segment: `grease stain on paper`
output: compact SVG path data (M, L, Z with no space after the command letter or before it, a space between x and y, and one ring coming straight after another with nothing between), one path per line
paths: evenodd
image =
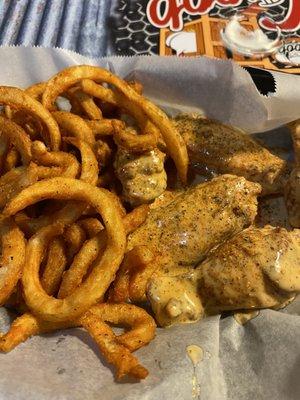
M234 318L237 323L241 325L244 325L249 321L255 318L260 314L259 310L256 310L252 311L242 312L236 313L234 314Z
M190 345L186 347L186 351L188 356L192 363L193 367L192 388L192 398L195 399L200 399L200 384L199 384L196 372L196 368L201 361L202 361L204 357L204 353L203 349L199 346L195 345Z

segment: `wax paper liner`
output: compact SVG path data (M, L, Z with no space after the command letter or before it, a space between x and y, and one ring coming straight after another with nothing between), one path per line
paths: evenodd
M135 354L150 371L149 378L138 383L129 380L122 383L115 382L112 371L99 354L96 345L82 329L75 329L32 338L8 354L1 354L0 400L81 400L85 399L118 400L190 400L194 398L205 400L293 400L300 399L300 316L300 302L296 301L283 311L266 310L244 326L238 325L230 315L222 319L218 316L207 318L199 323L158 330L155 340ZM122 76L139 79L144 85L146 94L171 113L182 111L204 111L207 115L246 129L251 133L269 130L299 117L300 100L299 77L273 73L276 83L276 92L269 96L261 96L247 71L230 62L203 58L148 57L130 58L110 58L91 60L72 52L59 49L9 47L0 49L0 84L25 87L35 82L47 79L59 70L70 65L87 63L106 67ZM186 345L197 344L204 349L204 359L197 367L195 371L200 387L199 395L193 397L192 388L193 367L186 353ZM291 150L287 130L276 130L261 136L270 144L277 142L283 144L287 153ZM1 330L7 329L12 317L1 309ZM283 213L282 200L277 199L275 217Z

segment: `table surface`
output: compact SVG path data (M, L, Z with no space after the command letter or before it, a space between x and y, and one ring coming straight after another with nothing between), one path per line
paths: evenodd
M109 27L108 27L110 11L113 3L111 0L0 0L0 45L4 46L13 45L38 46L49 47L60 47L78 52L91 57L100 57L108 54L109 41L108 37Z

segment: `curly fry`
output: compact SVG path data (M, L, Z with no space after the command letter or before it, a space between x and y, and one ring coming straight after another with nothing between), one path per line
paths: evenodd
M123 304L105 304L99 304L94 306L77 320L64 322L51 322L43 321L28 312L24 314L13 322L8 333L0 336L0 351L5 352L9 352L19 344L34 335L45 333L61 329L81 326L87 330L97 344L101 352L108 362L115 366L117 370L117 378L120 379L126 375L130 375L138 379L144 379L148 374L148 372L131 353L133 351L148 344L154 338L156 325L152 317L143 310L133 305ZM131 330L117 337L112 329L104 321L132 328Z
M35 219L22 215L18 215L17 221L22 230L25 231L28 236L35 234L40 229L58 220L67 225L75 222L82 214L87 207L85 204L69 201L67 205L52 215L44 215ZM88 154L88 156L83 156L86 162L82 166L80 180L89 183L94 184L96 179L96 167L94 157L87 148L85 144L82 143L75 138L74 146L76 142L83 150L83 154ZM60 167L50 167L36 166L37 176L40 179L47 179L54 178L63 173ZM91 170L87 170L88 164L88 159L93 160ZM0 188L1 186L1 177L0 179Z
M131 233L137 229L138 227L144 223L147 217L150 210L150 206L145 204L135 208L134 210L127 214L123 220L124 224L124 227L127 235Z
M9 105L9 106L24 109L35 116L37 116L44 124L47 127L49 139L46 136L45 140L50 144L52 150L56 151L59 149L61 142L61 138L59 130L57 124L50 114L39 102L34 99L24 91L18 88L2 86L0 89L0 104Z
M85 120L86 124L89 126L93 133L94 137L101 136L109 136L113 134L114 130L112 123L112 122L116 120L110 119L104 119L100 120Z
M92 309L79 319L81 325L86 329L97 344L101 352L109 363L115 366L117 370L117 378L120 379L126 375L131 375L139 379L144 379L148 375L148 371L143 366L139 364L138 360L131 354L130 350L121 344L119 342L112 329L95 315L94 309Z
M4 164L3 173L8 172L16 168L20 161L20 155L18 151L15 147L13 147L8 150Z
M20 110L15 110L10 113L11 115L10 120L15 123L19 126L23 128L23 129L29 136L31 140L40 140L42 137L43 141L44 136L43 131L44 131L42 121L39 119L30 114L25 110L19 109Z
M41 83L37 83L30 86L25 90L26 93L34 99L40 102L42 99L42 95L46 87L47 83L48 82L39 82Z
M41 166L37 166L37 168L38 180L47 179L58 177L65 174L63 168L59 167L51 167Z
M117 105L123 109L135 118L139 125L140 129L143 133L143 135L135 135L135 151L146 151L151 150L156 147L160 134L158 129L150 120L146 118L143 112L133 103L128 100L125 96L120 93L112 91L111 89L105 88L88 79L84 79L81 83L83 90L90 94L113 105ZM123 135L116 131L115 134L120 143L120 136L123 137L123 146L128 145L128 141L130 144L130 139L133 134L128 133ZM121 124L121 121L115 120L112 124ZM140 149L138 146L140 141ZM125 137L127 140L124 139L124 135Z
M82 282L93 262L102 255L106 245L106 232L102 229L98 234L85 242L74 258L73 262L69 269L64 274L57 298L64 298L71 294ZM148 206L143 205L143 206L138 207L133 211L125 216L123 219L124 226L126 234L130 233L143 223L147 215L149 210Z
M131 329L122 334L117 337L118 342L127 347L130 351L134 351L146 345L154 338L155 334L156 325L153 318L143 309L132 304L120 303L121 304L102 303L94 306L89 310L91 312L98 316L98 318L115 325L123 326L127 328L130 327Z
M48 321L63 321L76 318L103 297L108 287L111 283L124 255L126 239L119 206L114 196L104 189L100 189L78 180L63 178L54 178L41 181L24 190L7 205L4 211L4 215L13 215L30 205L36 203L41 200L48 199L85 201L95 208L102 217L107 233L107 245L102 257L81 286L65 299L59 300L47 295L41 286L39 280L39 269L43 251L54 229L55 233L60 231L59 224L42 229L28 241L25 264L22 279L25 300L31 310L37 315Z
M50 167L56 166L62 168L57 171L61 171L58 176L63 176L69 178L74 178L78 175L80 168L79 164L75 156L71 154L64 152L49 152L43 142L38 141L34 141L31 147L32 155L32 159L43 166Z
M141 95L142 95L143 91L143 86L141 82L136 81L132 80L134 81L127 81L127 82L134 91Z
M25 242L24 235L13 221L12 219L0 217L0 234L2 245L2 253L0 259L0 305L3 305L12 293L17 283L21 276L23 266L25 259Z
M188 162L188 156L186 146L181 136L173 126L166 114L150 101L137 93L123 80L114 75L110 72L99 67L87 66L75 66L66 69L57 74L48 81L46 89L43 95L43 105L49 110L53 110L54 103L57 97L61 93L85 79L90 79L99 82L106 82L115 86L118 91L128 100L140 108L142 112L146 114L149 119L160 131L166 144L169 153L174 161L178 171L180 178L184 184L187 180Z
M9 141L5 136L1 134L0 137L0 172L2 173L4 165L9 149Z
M86 234L84 230L79 224L75 223L66 228L66 229L63 236L67 244L67 254L68 260L72 260L73 258L78 252L81 248L86 239Z
M133 297L136 301L144 301L147 282L148 278L152 275L156 268L156 265L152 262L154 257L152 252L145 246L140 245L135 247L126 254L120 268L117 273L113 286L109 293L109 302L118 302L116 303L127 301ZM139 280L132 283L132 277L134 277L136 272Z
M96 157L91 147L88 143L83 140L76 138L71 138L67 137L69 138L64 138L64 141L71 144L79 149L81 156L81 174L80 179L93 185L96 185L98 178L99 171L98 164Z
M92 97L85 93L79 88L75 87L76 88L72 88L67 92L71 92L76 99L84 111L87 116L92 120L100 120L103 118L101 110L98 108L94 101Z
M103 167L107 166L112 156L112 151L108 144L105 142L101 140L97 140L94 147L96 158L101 169L101 167Z
M135 130L133 128L129 127L126 128L124 124L120 121L113 122L114 133L113 137L116 144L120 147L131 152L145 152L154 149L157 145L157 139L152 135L137 135Z
M75 256L73 261L69 269L64 273L58 294L58 298L62 299L72 294L81 284L88 271L92 264L97 258L101 258L105 249L106 243L106 236L104 230L94 237L88 240L84 243L79 251ZM93 267L95 268L95 264Z
M58 237L53 239L49 246L46 265L41 278L41 283L43 287L47 294L51 295L56 294L59 288L61 282L62 276L67 265L66 251L63 239L60 237Z
M146 300L146 295L147 285L148 281L158 268L158 264L155 260L153 253L146 247L140 246L134 249L137 251L134 258L131 258L131 274L129 284L129 299L134 302L140 302Z
M80 116L82 117L83 111L83 110L78 100L74 95L72 91L73 90L68 90L61 94L61 96L69 101L71 107L70 110L70 114Z
M24 130L19 126L13 122L1 116L0 117L0 135L6 137L12 145L14 145L18 152L20 153L23 165L28 165L31 160L31 142L30 138Z
M0 334L0 351L7 353L14 349L17 346L28 339L32 336L43 333L46 333L60 329L68 328L77 326L77 324L73 322L61 323L49 323L46 321L39 320L37 317L29 313L26 313L21 316L15 319L7 333L3 335Z
M31 164L27 167L21 167L15 168L8 172L4 175L0 177L0 208L4 207L6 203L16 195L23 189L35 183L38 178L36 165Z
M59 111L51 113L54 118L62 130L67 133L61 132L65 136L70 136L78 138L76 139L84 140L92 146L94 145L95 139L92 131L87 123L87 121L78 116L68 112L64 111Z
M85 231L88 237L91 238L97 235L103 228L103 226L100 221L96 218L85 218L81 220L80 220L77 222L79 226L81 226Z

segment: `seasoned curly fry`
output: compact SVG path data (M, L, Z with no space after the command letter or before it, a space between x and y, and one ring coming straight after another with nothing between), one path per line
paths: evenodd
M41 166L37 166L38 181L39 180L44 179L48 179L60 176L64 176L64 172L63 168L59 167L51 167Z
M9 106L24 109L35 116L36 116L43 122L47 129L48 133L47 137L45 139L50 146L52 150L56 151L60 149L61 139L59 129L56 122L51 115L39 102L34 99L24 91L18 88L12 87L0 86L0 104L9 105Z
M67 244L67 254L68 260L72 260L73 258L78 252L81 248L86 239L86 234L84 230L79 224L75 223L66 228L66 229L63 236Z
M97 140L94 147L96 158L100 167L104 167L108 165L110 160L111 160L112 155L112 151L108 144L105 142L101 140Z
M36 218L30 218L24 213L17 213L15 217L17 225L29 236L32 236L45 226L50 225L58 221L65 225L70 225L76 222L76 221L83 213L87 207L86 203L75 202L69 201L66 205L56 212L52 214L46 214Z
M132 263L131 266L131 275L129 285L129 297L131 301L136 302L141 302L146 300L146 294L147 284L149 280L158 268L158 263L155 262L155 258L152 252L148 248L143 246L140 246L130 251L137 251L137 252L134 258L131 258Z
M42 137L43 141L44 136L45 136L43 132L44 130L42 122L40 119L36 118L31 114L29 114L26 110L18 109L20 110L15 110L11 112L11 115L10 120L17 124L18 125L23 128L23 129L29 136L31 140L41 140Z
M13 146L15 146L16 150L20 153L23 165L28 165L31 160L31 142L30 138L24 130L19 126L13 122L1 116L0 117L0 135L6 137Z
M25 242L24 235L13 221L11 218L3 218L1 215L0 220L0 234L2 245L2 253L0 259L0 305L3 305L12 293L19 279L20 279L25 259Z
M4 105L3 110L4 108L4 114L7 119L12 119L14 113L13 112L12 108L8 105Z
M44 215L35 219L22 216L18 220L19 226L30 236L36 233L40 229L59 220L66 225L74 223L81 215L87 207L85 204L69 201L67 205L52 215ZM95 183L97 171L98 169L94 159L91 163L91 170L87 170L89 158L91 160L95 158L90 152L85 145L75 139L74 145L76 143L84 150L84 154L88 154L88 157L84 157L86 162L82 165L80 179L85 182L93 184ZM39 179L47 179L56 177L63 173L60 167L50 167L36 166L37 175ZM0 179L0 187L1 185L1 177Z
M98 318L115 325L122 326L127 328L130 327L131 329L117 337L118 342L122 344L131 351L134 351L146 345L154 338L155 334L156 325L153 318L144 310L141 308L131 304L122 303L118 304L104 303L93 306L90 310L91 312L98 316Z
M111 328L101 320L98 318L93 309L92 309L79 319L81 325L86 329L97 344L101 352L109 363L115 366L117 370L117 378L120 379L126 375L131 375L139 379L144 379L148 374L148 372L131 353L129 349L119 343L116 336Z
M102 229L98 234L85 242L79 252L74 258L73 262L69 269L65 273L63 277L58 296L60 298L64 298L72 293L82 282L93 262L102 255L106 245L106 232ZM133 231L144 222L150 208L147 205L138 207L133 211L125 216L123 220L125 231L127 235Z
M73 93L74 97L75 97L87 116L92 120L100 120L103 118L102 113L100 109L95 103L92 97L83 92L80 88L73 88L68 91L72 93Z
M117 106L119 105L117 95L114 91L96 83L93 80L89 79L82 79L80 82L80 86L84 92L89 94L95 97L112 105Z
M41 83L34 84L28 87L25 91L27 94L33 98L38 101L41 101L42 95L46 87L47 83L48 82L39 82Z
M13 322L7 334L0 336L0 351L4 352L8 352L22 342L34 335L45 333L61 329L81 326L86 329L95 341L107 361L116 367L118 380L127 375L131 375L139 379L144 379L149 373L130 352L148 344L154 338L156 326L153 319L144 310L132 305L124 304L99 304L94 306L77 320L57 323L44 321L29 313L24 314ZM130 326L131 330L117 337L112 329L104 321L126 327Z
M92 131L87 123L87 121L78 116L65 111L59 111L51 113L54 119L55 119L60 127L64 131L61 133L65 136L70 136L75 137L81 140L83 140L90 144L91 146L95 143L95 139ZM65 130L66 134L63 134Z
M0 171L2 174L4 165L7 155L8 150L9 152L9 147L10 147L8 139L3 135L1 133L0 140Z
M58 298L62 299L65 298L74 292L74 290L80 286L83 280L92 264L97 258L101 259L104 250L106 245L106 238L105 231L99 232L99 234L85 242L79 251L75 256L73 262L70 267L63 276L62 282L58 294Z
M123 95L110 89L101 86L90 80L86 79L87 80L82 80L81 85L84 91L97 97L109 103L120 107L135 118L139 125L140 129L143 133L143 135L134 135L129 133L123 135L127 137L127 141L123 140L123 146L128 145L128 141L130 140L131 136L135 136L135 150L137 150L140 141L140 146L139 151L145 151L150 150L156 147L160 134L157 128L150 120L146 118L143 112ZM120 121L113 121L113 123L119 123L120 125ZM117 131L117 134L120 138L120 135Z
M43 142L38 141L33 142L31 147L32 155L32 159L43 166L50 167L56 166L61 168L61 173L57 176L63 176L69 178L74 178L78 175L80 168L79 164L75 156L71 154L64 152L49 152Z
M16 346L25 341L30 337L39 333L40 333L40 327L39 329L37 318L28 313L14 320L9 330L6 334L0 334L0 351L5 353L9 352L15 348Z
M6 157L3 168L3 172L8 172L12 170L17 167L18 163L19 163L21 158L19 153L17 149L15 147L11 147L8 151Z
M115 143L120 147L124 149L134 153L145 152L154 149L157 145L157 138L152 135L137 135L134 129L129 127L126 128L124 124L120 121L113 122L114 131L114 135L113 135Z
M27 307L22 294L22 290L21 281L19 280L12 293L7 300L4 305L4 306L10 308L8 309L13 309L17 311L18 313L22 314L28 312L28 307ZM1 336L1 331L0 333L0 338Z
M129 289L130 283L130 276L132 265L130 257L130 253L126 254L119 270L118 271L112 287L109 291L108 298L108 302L119 303L128 301L130 297Z
M103 226L100 221L96 218L85 218L83 219L78 221L77 223L85 230L88 237L91 238L98 234L103 228Z
M184 180L187 161L185 145L165 114L141 95L143 88L139 81L126 82L103 69L95 67L80 66L67 69L46 82L41 82L24 89L0 86L0 143L0 232L2 250L0 260L0 305L15 308L22 315L14 321L6 334L0 333L0 352L8 352L31 336L67 328L82 327L93 337L105 359L116 368L116 375L119 379L127 375L140 379L146 378L148 372L131 353L150 342L154 337L156 327L151 315L132 304L101 303L106 298L124 257L126 246L126 236L140 226L147 218L149 206L143 205L128 213L125 208L129 206L121 195L121 183L116 174L114 161L119 147L129 153L141 153L165 145L164 150L174 158L180 177ZM122 265L123 274L128 276L125 287L128 299L144 300L145 286L139 275L148 276L154 258L152 253L144 246L129 253ZM124 328L124 333L117 335L109 325L117 325ZM105 184L109 190L97 187Z
M37 170L36 166L31 164L27 167L20 167L13 169L0 177L0 208L4 207L6 203L16 195L23 189L33 184L37 181L38 177Z
M142 86L141 82L135 81L129 81L127 82L134 91L141 95L142 95L143 91L143 84Z
M68 328L77 326L77 324L73 322L61 323L50 323L46 321L42 321L35 316L29 313L26 313L21 316L15 319L11 326L9 330L6 334L0 334L0 351L5 353L9 352L15 348L16 346L25 341L32 336L43 333L46 333L60 329Z
M86 124L89 126L93 133L94 137L100 136L109 136L113 134L114 130L112 123L116 120L110 119L103 119L101 120L85 120Z
M127 235L131 233L137 229L138 227L144 223L147 217L150 210L150 209L149 205L145 204L135 208L135 209L125 216L124 220L123 218L124 226Z
M96 185L98 178L99 171L98 164L96 157L91 147L88 143L83 140L76 138L64 138L64 141L73 145L78 148L81 154L81 174L80 179L93 185Z
M41 283L43 287L47 294L52 295L56 294L59 288L61 282L62 276L67 265L67 261L65 245L63 239L60 237L58 237L53 239L49 246L48 250L47 261L43 273L41 277Z
M127 301L130 298L139 299L136 301L141 301L145 299L145 292L148 276L151 276L157 266L156 264L152 263L153 255L145 246L138 246L130 252L126 254L122 264L115 279L113 286L109 294L109 300L119 302ZM145 222L150 209L149 205L141 205L135 209L124 218L124 225L126 234L130 234ZM140 273L135 275L134 272L137 268Z
M65 207L51 215L44 215L35 219L22 215L18 220L19 226L30 236L34 234L40 229L58 220L62 220L66 224L73 224L81 215L86 207L83 203L81 206L78 202L70 202ZM98 167L95 158L88 145L77 140L68 138L68 141L73 141L73 145L78 144L78 147L82 149L84 163L82 164L80 180L88 183L95 184L98 174ZM37 166L37 174L39 179L47 179L56 177L63 174L61 167L49 167Z
M109 294L109 301L118 303L126 301L130 299L140 302L145 300L145 295L147 280L152 275L156 268L156 266L153 262L153 253L145 246L140 245L135 247L126 254L122 264L118 272L112 288ZM138 275L138 281L132 279ZM134 272L139 272L136 276Z
M84 113L80 103L76 97L75 97L73 92L71 89L73 89L72 87L70 90L66 91L67 92L62 93L62 97L67 99L69 102L71 107L70 112L71 115L75 115L80 116L82 117Z
M187 181L188 159L186 146L181 136L172 125L166 114L150 101L137 93L124 81L106 70L97 67L89 66L76 66L65 69L53 77L48 81L47 86L43 94L43 105L49 110L53 110L55 100L61 93L85 79L90 79L99 82L106 82L115 86L118 91L122 93L124 97L142 110L146 114L149 119L160 131L166 144L169 154L173 159L178 170L179 176L183 183Z
M65 299L59 300L47 295L41 286L39 280L39 269L44 247L53 230L53 226L42 229L30 239L27 246L26 260L22 280L26 302L35 314L48 321L63 321L77 317L102 298L105 292L112 281L124 255L126 238L119 208L115 198L111 193L77 180L64 178L54 178L47 180L41 181L24 190L11 201L4 210L4 215L13 215L30 205L44 199L74 200L85 201L95 208L102 218L107 231L107 246L100 261L93 269L83 284Z

